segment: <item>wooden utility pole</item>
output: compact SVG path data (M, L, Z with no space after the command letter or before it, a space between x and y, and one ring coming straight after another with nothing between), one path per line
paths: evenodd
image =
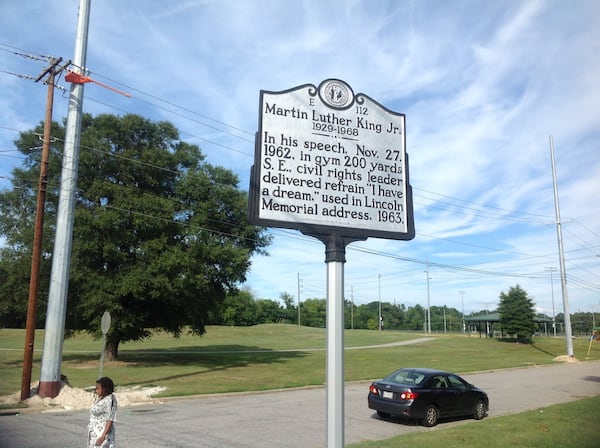
M48 86L41 159L36 211L32 257L28 305L27 316L21 391L21 401L30 398L30 388L32 373L37 301L39 292L41 256L42 248L44 215L45 209L45 200L47 188L47 177L49 153L51 134L54 91L56 75L64 69L57 66L62 62L62 58L51 60L49 65L36 80L36 83L48 74L46 82Z

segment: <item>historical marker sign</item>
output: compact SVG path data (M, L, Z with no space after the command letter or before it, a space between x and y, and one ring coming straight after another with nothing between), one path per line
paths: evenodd
M364 94L354 94L350 86L340 79L324 80L318 87L310 84L299 86L283 92L260 91L259 129L256 136L255 161L251 175L250 198L250 218L256 224L275 227L296 228L307 234L329 234L336 232L344 236L364 238L368 236L405 240L414 238L412 194L408 176L408 163L405 145L405 116L387 109Z

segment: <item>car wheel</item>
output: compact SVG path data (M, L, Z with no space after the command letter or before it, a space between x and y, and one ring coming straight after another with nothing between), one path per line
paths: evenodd
M474 419L479 420L483 419L485 415L486 411L484 402L481 400L477 400L477 402L475 403L473 415Z
M435 405L431 404L425 410L425 416L422 422L423 426L428 427L432 427L437 425L439 418L439 410Z
M389 418L391 414L390 414L386 412L381 411L377 411L378 416L382 418Z

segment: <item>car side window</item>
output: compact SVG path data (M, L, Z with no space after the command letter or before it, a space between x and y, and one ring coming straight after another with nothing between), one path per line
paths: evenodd
M432 378L431 387L435 389L448 388L447 383L445 377L440 375L441 376L435 376Z
M455 388L466 389L467 385L459 378L453 375L449 375L448 378L447 378L450 384L450 387Z

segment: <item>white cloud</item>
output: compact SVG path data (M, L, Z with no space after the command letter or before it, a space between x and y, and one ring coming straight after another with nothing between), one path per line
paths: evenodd
M425 304L425 261L469 270L431 267L431 303L462 307L458 291L463 289L467 312L494 306L500 292L518 282L535 296L538 307L549 309L549 279L494 275L490 273L527 274L557 263L549 137L554 136L562 214L571 239L566 242L567 257L579 258L568 265L574 275L599 286L600 268L593 251L600 252L600 210L595 197L600 189L600 91L596 75L600 72L600 3L590 0L571 3L505 0L496 2L382 1L193 1L175 2L110 0L92 3L87 62L94 78L133 94L130 100L93 84L85 87L84 110L95 113L139 113L152 119L173 121L187 140L200 144L209 161L234 170L246 188L253 157L253 136L258 124L258 102L260 89L276 91L337 76L392 110L406 114L410 174L414 192L417 237L411 242L372 239L351 245L346 253L346 296L351 286L359 303L377 298L381 273L382 298ZM78 0L52 2L7 0L0 7L0 17L12 17L0 27L0 70L37 76L45 64L13 56L11 48L72 59ZM324 246L288 231L277 231L270 257L255 257L247 284L258 297L277 298L283 291L295 295L299 273L303 281L303 297L325 296ZM45 88L0 71L0 150L10 149L20 130L27 130L43 119ZM573 309L587 310L597 302L598 290L571 285ZM0 152L0 177L20 162ZM66 115L66 98L57 95L54 113L57 121Z

